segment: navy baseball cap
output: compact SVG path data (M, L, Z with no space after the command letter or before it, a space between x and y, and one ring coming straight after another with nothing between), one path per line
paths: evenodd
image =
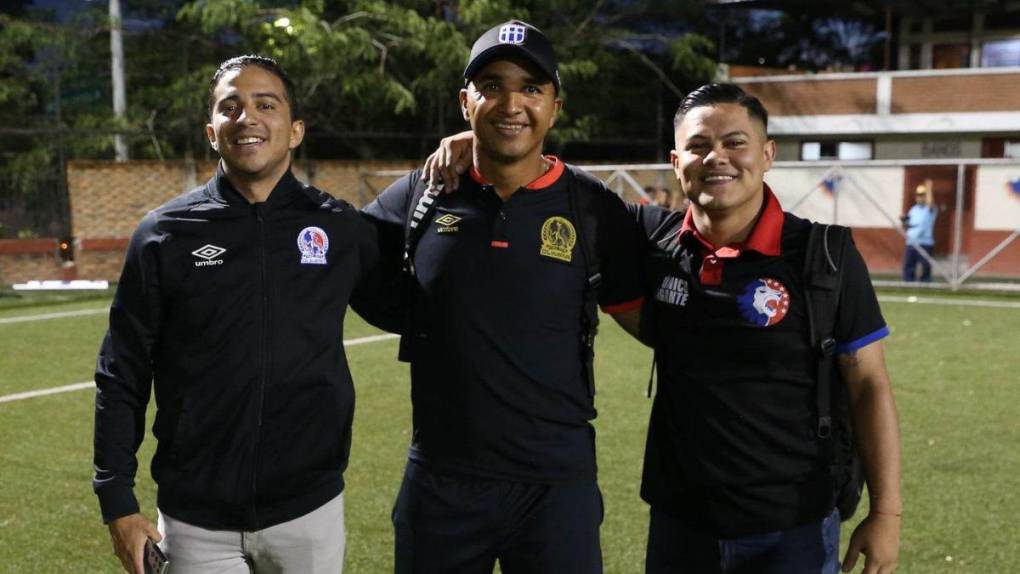
M469 82L476 73L493 60L512 57L521 57L533 63L551 79L558 94L560 87L560 80L558 72L558 63L551 44L545 35L538 29L522 21L512 20L491 28L474 43L464 75L465 82Z

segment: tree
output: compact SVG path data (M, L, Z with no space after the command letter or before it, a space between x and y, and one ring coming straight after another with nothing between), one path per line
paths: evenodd
M202 0L122 0L128 111L124 121L114 121L111 108L109 25L104 2L75 4L46 14L19 0L14 13L0 15L0 160L2 193L41 194L61 178L65 159L113 157L112 135L126 135L133 159L214 158L201 127L208 121L207 92L216 65L227 58L250 52L276 57L295 81L310 130L299 153L308 158L422 158L442 136L465 128L455 94L463 85L462 73L473 40L494 24L520 17L544 30L560 55L566 108L549 140L552 151L574 159L657 160L671 146L671 114L681 94L711 78L714 71L713 44L687 23L703 20L702 4L694 0Z

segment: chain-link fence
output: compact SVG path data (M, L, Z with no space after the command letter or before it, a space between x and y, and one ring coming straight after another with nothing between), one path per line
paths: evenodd
M35 177L29 185L7 174L0 174L0 239L27 239L43 237L66 237L70 230L70 219L65 180L63 174L55 172Z

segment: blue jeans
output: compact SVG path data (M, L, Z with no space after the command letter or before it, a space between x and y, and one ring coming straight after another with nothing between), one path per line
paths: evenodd
M904 282L913 282L915 279L917 265L921 265L921 271L920 282L931 282L931 264L922 255L917 246L907 243L904 257L903 278ZM934 246L932 245L920 245L926 252L930 254Z
M652 508L646 560L646 574L838 574L839 566L840 515L836 509L823 520L785 530L734 538L722 539L713 538L692 528L672 514Z

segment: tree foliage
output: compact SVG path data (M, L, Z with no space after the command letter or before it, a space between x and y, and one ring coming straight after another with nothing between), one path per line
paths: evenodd
M113 157L113 134L125 135L133 158L212 157L201 127L207 122L206 98L212 73L221 60L248 52L274 56L294 79L310 131L300 152L307 157L423 157L441 136L465 127L456 97L472 41L489 27L511 18L521 18L543 29L559 51L565 111L552 135L554 149L589 150L582 141L602 142L604 153L620 154L620 159L651 159L668 135L662 133L663 110L668 117L680 93L709 79L714 71L712 42L694 33L684 22L700 14L700 3L692 0L246 0L121 0L128 110L123 121L112 118L109 25L105 2L83 3L84 9L40 12L22 1L19 9L0 18L0 165L8 179L0 182L7 189L12 178L27 192L41 183L31 175L60 173L60 159Z

